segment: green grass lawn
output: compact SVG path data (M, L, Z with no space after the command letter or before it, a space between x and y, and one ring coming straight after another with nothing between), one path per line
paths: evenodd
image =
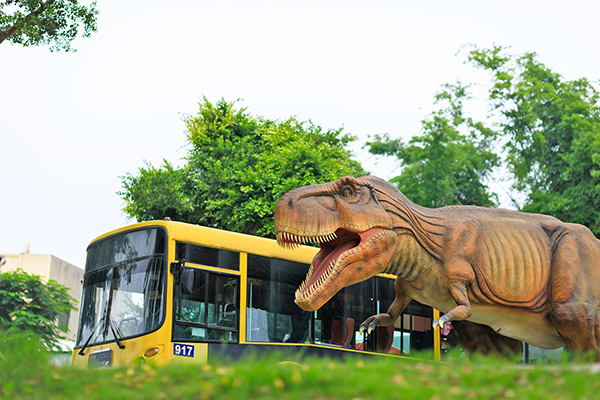
M421 360L405 360L389 357L348 358L343 361L313 358L282 363L276 355L265 358L252 357L239 361L225 361L217 365L175 365L168 367L144 367L125 369L97 369L79 370L74 368L51 366L46 353L30 342L0 340L0 349L4 358L0 360L0 399L101 399L105 400L136 399L375 399L389 398L406 399L493 399L504 398L529 399L600 399L600 370L596 364L569 363L541 366L524 366L516 362L477 358L469 360L451 359L444 364Z

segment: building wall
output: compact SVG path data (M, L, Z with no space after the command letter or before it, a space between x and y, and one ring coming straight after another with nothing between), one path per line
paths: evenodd
M20 254L5 254L6 264L1 267L1 272L15 271L20 268L29 273L41 276L44 281L53 280L69 288L69 294L79 302L81 298L81 282L83 278L83 270L80 268L56 257L51 255L39 255L26 253ZM77 311L71 311L68 320L68 325L69 331L66 335L68 340L74 341L76 336L79 314L78 309L80 304L76 304Z
M41 276L46 282L49 278L50 268L50 263L51 255L38 255L26 253L21 254L5 254L6 263L2 268L2 272L14 271L20 268L29 273Z

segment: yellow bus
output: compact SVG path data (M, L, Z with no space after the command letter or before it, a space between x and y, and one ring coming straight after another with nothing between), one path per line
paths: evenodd
M304 312L294 302L294 292L302 282L318 249L304 246L291 250L280 247L274 240L173 221L152 221L135 224L112 231L93 240L87 250L78 331L71 362L76 366L126 366L150 363L161 365L176 362L210 362L214 358L230 357L236 359L248 351L261 352L275 350L290 354L302 351L307 355L337 356L350 353L377 353L401 356L413 356L420 349L434 350L439 359L439 330L432 332L431 321L439 316L436 311L414 302L410 304L394 326L386 328L379 327L369 335L359 333L359 325L368 316L385 311L394 299L393 276L378 276L344 289L316 312Z

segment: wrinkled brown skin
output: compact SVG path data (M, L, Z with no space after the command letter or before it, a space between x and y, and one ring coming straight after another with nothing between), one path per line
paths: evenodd
M547 349L566 346L572 353L594 351L600 360L600 243L587 227L563 222L550 216L471 206L452 206L435 209L424 208L413 203L394 187L380 178L369 176L359 178L345 177L335 182L298 188L282 196L275 211L275 230L280 244L289 246L303 238L312 237L321 242L329 241L331 233L338 231L338 240L320 246L324 249L317 257L324 259L328 250L337 247L346 251L338 257L333 269L318 280L319 271L298 290L296 303L305 310L316 310L342 288L383 272L396 275L395 287L396 297L387 312L370 317L360 326L365 329L393 325L412 298L446 313L433 324L438 327L447 321L464 321L462 331L479 331L483 342L497 342L489 330L469 327L470 323L485 325L507 339L496 348L513 348L518 351L518 342L523 341ZM360 234L360 245L348 250L351 245L341 246L344 236L358 238Z

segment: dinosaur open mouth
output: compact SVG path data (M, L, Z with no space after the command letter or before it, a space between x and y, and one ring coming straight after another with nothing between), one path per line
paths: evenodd
M357 251L359 246L382 230L377 228L370 229L364 232L357 233L345 229L339 228L333 233L317 236L307 237L294 235L289 233L281 232L277 234L277 239L280 245L290 248L296 247L303 243L318 243L320 246L320 250L314 258L309 270L305 279L296 292L296 303L300 302L312 296L317 292L321 291L324 283L338 275L343 268L339 268L338 260L343 259Z
M330 241L321 243L320 246L321 249L314 258L305 280L300 286L296 292L296 301L305 298L311 295L321 287L325 281L329 280L336 271L335 266L337 261L342 254L358 246L361 238L358 234L342 229L338 229L335 233L335 239Z

